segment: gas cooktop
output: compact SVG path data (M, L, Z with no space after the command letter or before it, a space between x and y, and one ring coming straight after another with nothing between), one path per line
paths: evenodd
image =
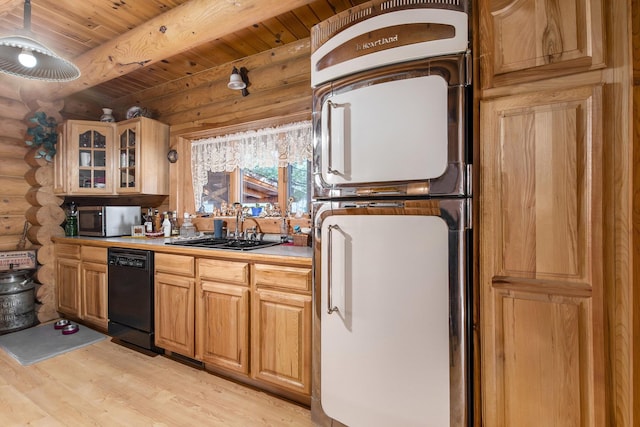
M240 250L249 250L279 245L281 242L275 242L259 240L230 239L224 238L206 237L206 238L183 240L178 240L164 243L168 245L185 246L203 248Z

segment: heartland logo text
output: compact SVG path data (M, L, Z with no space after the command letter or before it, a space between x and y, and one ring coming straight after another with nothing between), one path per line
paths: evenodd
M380 46L391 43L395 43L398 42L398 34L390 37L383 37L375 41L360 44L360 43L356 44L356 51L365 50Z

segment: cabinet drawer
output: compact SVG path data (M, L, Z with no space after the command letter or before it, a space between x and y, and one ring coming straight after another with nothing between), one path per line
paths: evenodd
M80 245L60 243L56 243L55 247L56 257L62 258L80 259Z
M214 281L244 285L248 285L249 281L249 264L243 262L225 261L209 259L198 259L198 274L200 278Z
M89 261L103 264L107 264L107 248L102 247L88 246L81 246L81 257L83 261Z
M195 273L195 268L194 257L190 256L177 255L160 253L155 252L155 272L162 272L172 274L194 277Z
M307 268L291 267L272 265L255 264L254 269L255 285L258 287L265 287L278 288L303 292L310 292L311 288L311 277L312 279L311 269Z

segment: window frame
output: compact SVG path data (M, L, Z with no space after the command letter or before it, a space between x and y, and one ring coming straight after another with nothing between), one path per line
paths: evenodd
M198 207L195 207L195 201L193 197L193 184L191 166L191 143L195 140L268 127L277 126L298 121L311 120L311 112L302 112L275 118L270 118L215 128L210 128L175 134L171 136L170 148L179 151L178 160L170 165L170 191L168 203L171 210L175 210L179 212L197 213ZM286 207L288 195L286 191L280 191L288 188L289 180L286 173L279 166L278 183L278 202L281 207ZM240 181L239 172L236 168L231 174L231 181L229 194L233 194L239 201L240 189Z

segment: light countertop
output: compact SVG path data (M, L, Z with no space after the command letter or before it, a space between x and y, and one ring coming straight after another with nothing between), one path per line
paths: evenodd
M291 244L283 244L256 249L248 250L218 249L200 248L165 244L173 241L180 240L179 238L154 238L125 236L121 237L109 237L105 238L99 237L78 236L74 237L54 237L53 241L61 243L72 243L93 245L107 247L123 247L179 254L199 256L211 256L227 258L253 259L259 261L271 258L282 259L287 258L291 261L306 263L310 264L313 252L312 248L307 246L295 246Z

